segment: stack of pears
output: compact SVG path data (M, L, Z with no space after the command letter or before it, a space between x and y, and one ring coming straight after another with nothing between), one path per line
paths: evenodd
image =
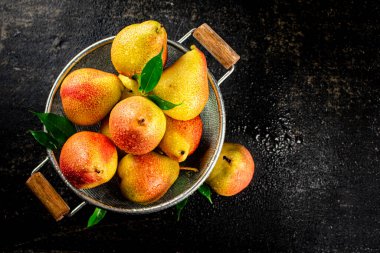
M140 23L127 26L118 33L113 41L111 49L111 61L118 75L91 68L84 68L73 71L64 80L60 89L60 95L64 112L69 120L80 126L90 126L101 122L100 133L86 131L78 132L68 139L61 150L60 161L60 168L67 180L74 186L81 189L93 188L107 182L117 173L121 192L129 200L137 203L148 204L158 200L166 193L179 176L181 162L185 161L199 146L202 134L202 121L200 114L208 101L209 93L206 58L202 52L194 46L177 60L169 68L164 68L167 60L167 35L164 27L157 21L150 20ZM139 81L145 66L155 57L161 60L163 72L154 88L148 92L142 90ZM159 98L176 106L164 108L151 97Z
M158 22L152 20L141 23L129 25L119 32L112 43L111 52L111 60L119 75L90 68L79 69L70 73L61 84L60 94L65 115L74 123L81 126L89 126L101 122L100 133L85 131L74 134L63 146L60 158L60 165L62 172L72 185L80 189L92 188L108 182L116 173L119 178L121 192L128 199L137 203L145 204L155 202L165 194L178 177L180 169L179 162L182 162L198 148L202 134L202 121L199 115L207 103L209 93L207 75L207 64L204 54L195 47L181 57L170 67L164 70L155 88L147 95L140 91L138 81L134 77L141 74L147 63L154 57L161 53L163 69L167 60L167 35L164 27ZM174 104L179 104L175 108L164 110L147 98L149 94L157 96ZM103 148L104 138L108 140L107 144L114 148ZM115 161L115 155L122 158ZM103 144L99 145L100 138Z

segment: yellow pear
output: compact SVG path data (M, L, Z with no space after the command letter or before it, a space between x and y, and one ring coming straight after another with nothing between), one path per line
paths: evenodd
M120 188L123 195L124 196L131 201L143 204L151 203L158 200L160 198L166 193L178 177L180 169L178 162L175 161L163 155L158 154L154 152L151 152L143 155L135 155L129 154L122 158L118 166L117 172L121 180Z
M202 134L202 121L199 115L193 119L185 121L177 120L171 118L166 115L166 131L164 136L159 145L159 148L168 156L174 160L181 162L185 161L187 157L193 153L197 148L200 142Z
M180 104L172 109L163 111L165 114L177 120L189 120L199 115L204 108L208 100L209 95L209 91L207 75L207 63L204 54L194 46L191 46L191 50L186 53L182 56L171 66L164 70L160 79L156 87L154 88L153 93L163 99L175 104Z
M140 96L142 95L140 91L138 90L139 86L138 82L135 80L126 76L119 74L118 76L125 88L122 93L121 98L122 99L124 99L133 96Z
M220 195L225 196L231 196L237 194L247 187L253 178L255 166L254 165L254 161L249 150L242 145L237 143L224 143L220 154L216 164L206 181L214 191Z
M111 60L115 68L119 73L129 77L131 77L136 74L140 74L147 62L163 50L162 56L163 64L164 66L167 58L167 34L165 28L158 22L153 20L149 20L144 22L127 26L118 33L113 41L111 48Z
M108 137L108 138L112 140L112 137L109 130L109 115L107 115L101 122L99 132L104 135Z

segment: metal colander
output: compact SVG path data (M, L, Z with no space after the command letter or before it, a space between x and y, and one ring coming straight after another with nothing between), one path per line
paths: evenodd
M71 185L63 175L59 167L59 151L54 152L50 150L48 152L50 159L58 173L64 181L79 197L92 204L101 208L113 211L127 213L148 213L158 211L174 205L194 192L205 180L211 171L218 157L224 140L225 128L225 116L223 103L220 91L212 74L208 72L209 86L209 99L205 107L200 116L203 122L203 132L199 147L195 153L188 158L184 165L198 168L200 172L192 173L181 171L179 177L166 194L156 202L146 205L139 204L129 201L121 195L117 174L107 183L95 188L84 190L79 190ZM89 67L117 74L112 64L110 54L112 42L115 37L110 37L94 44L84 50L75 57L65 68L59 76L53 86L46 105L45 112L51 112L57 114L64 115L61 101L59 93L59 87L66 76L72 71L76 69ZM188 50L180 44L169 40L168 43L168 62L166 66L169 66ZM95 131L99 131L99 125L90 127L77 127L78 131L86 130Z
M231 50L237 57L229 66L229 70L217 83L211 73L208 70L209 97L208 101L204 109L200 115L203 122L203 132L200 144L195 153L188 157L186 161L180 164L182 166L199 168L199 172L181 171L178 178L165 195L157 201L150 204L138 204L130 201L122 196L119 186L119 180L117 174L108 182L102 185L92 189L80 190L71 185L64 176L59 167L59 158L60 150L56 151L48 150L48 157L32 171L32 176L50 159L55 169L67 186L83 200L81 204L72 210L68 215L71 216L87 203L94 205L103 209L122 213L137 214L156 212L165 209L174 205L188 197L201 186L211 172L218 158L224 141L225 131L225 114L223 102L220 90L218 86L234 71L234 65L239 57L214 31L205 24L198 28L191 30L177 42L168 40L168 60L166 67L170 66L173 63L188 50L180 44L190 36L195 34L196 30L202 28L209 29L208 33L215 37L212 41L218 42L214 49L218 50L223 47L226 51ZM108 72L117 74L112 64L110 54L112 42L115 37L109 37L93 44L82 51L69 62L62 71L56 80L51 90L46 104L45 111L57 114L64 115L59 92L60 85L68 74L73 70L87 67L94 68ZM99 125L88 127L82 127L76 126L78 131L88 130L93 131L99 131L100 123ZM60 213L56 218L57 221L62 217ZM208 48L209 52L215 57L216 53L215 54ZM201 40L197 38L201 43L207 47ZM228 67L219 60L223 66Z

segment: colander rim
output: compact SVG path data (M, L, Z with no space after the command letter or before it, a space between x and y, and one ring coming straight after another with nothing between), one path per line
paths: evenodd
M219 128L217 145L214 153L203 175L188 189L168 201L162 203L143 206L140 208L124 208L107 205L95 199L88 196L81 191L77 189L69 183L60 170L59 165L53 151L49 149L47 149L48 156L50 161L60 177L69 188L72 191L80 198L86 202L100 208L114 212L130 214L146 214L161 211L175 205L191 195L204 183L214 167L219 156L224 142L226 121L225 116L225 112L223 100L219 87L212 74L208 69L208 77L215 95L218 106L220 128ZM45 110L46 113L51 112L53 99L63 80L71 70L81 59L95 50L112 42L115 36L111 36L94 43L84 49L70 60L57 77L51 89L46 103ZM168 39L168 44L178 49L184 53L189 50L179 43Z

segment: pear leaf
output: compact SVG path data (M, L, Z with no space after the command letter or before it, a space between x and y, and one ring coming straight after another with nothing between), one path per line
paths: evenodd
M29 131L36 140L43 146L49 149L50 149L54 150L58 148L59 145L53 137L47 133L43 131L33 131L31 130Z
M174 104L161 98L156 95L149 95L146 97L155 103L155 104L163 110L168 110L173 108L182 104Z
M106 210L99 208L95 208L94 212L93 213L90 217L87 224L87 228L89 228L99 223L105 216L107 212Z
M66 117L59 115L58 115L51 113L43 113L33 112L40 120L43 123L47 130L50 135L55 139L59 146L62 146L70 136L77 132L74 126Z
M180 219L180 216L183 209L186 205L188 201L188 198L187 198L183 200L176 205L177 215L177 221L181 220Z
M205 184L204 184L198 188L198 192L202 194L201 195L208 199L208 200L212 205L213 203L211 197L211 190L209 186Z
M149 60L142 70L141 75L138 76L137 80L139 84L139 91L143 93L148 93L152 91L155 88L159 81L163 71L163 67L162 56L163 48L160 53Z

